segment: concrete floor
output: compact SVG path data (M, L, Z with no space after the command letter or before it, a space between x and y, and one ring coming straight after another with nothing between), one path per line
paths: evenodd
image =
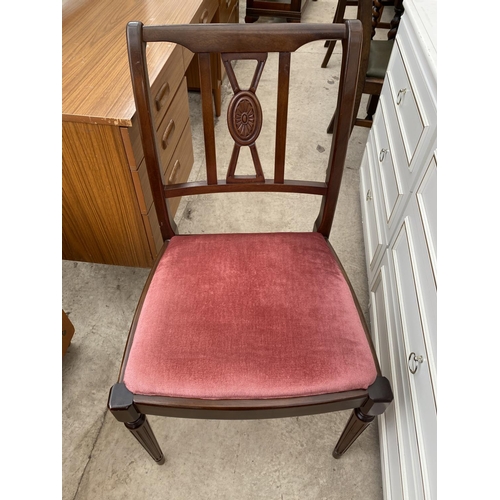
M63 500L101 499L258 500L382 499L382 487L378 436L376 422L363 434L341 460L333 459L331 453L350 412L276 420L252 421L205 421L150 417L151 424L166 457L165 466L156 465L125 428L108 413L106 406L109 389L116 381L127 334L137 301L148 274L147 269L63 261L63 288L62 307L69 315L76 329L73 341L62 363ZM335 105L340 61L340 47L336 48L327 69L319 68L326 49L318 42L305 47L292 57L292 89L289 116L287 159L289 163L287 178L323 179L331 137L325 131ZM256 195L252 198L240 195L229 195L224 199L217 195L182 200L176 218L181 233L209 232L310 230L319 209L319 199L300 195ZM368 295L359 196L359 168L368 130L356 127L351 137L340 199L330 239L346 269L366 317L368 313ZM269 58L257 93L266 116L274 116L276 96L276 59ZM190 180L204 176L203 149L199 115L199 94L190 94L191 116L195 146L195 160ZM223 113L216 126L216 134L229 136L218 141L218 158L222 178L232 147L224 117L230 94L229 82L224 82ZM330 22L337 0L319 0L308 5L302 22ZM257 144L265 171L274 147L274 128L264 128ZM253 69L238 61L235 72L243 81L250 78ZM240 14L243 23L245 2L241 0ZM251 215L255 206L259 206L259 214Z

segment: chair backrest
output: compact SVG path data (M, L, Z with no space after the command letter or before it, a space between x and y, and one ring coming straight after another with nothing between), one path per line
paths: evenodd
M302 193L322 196L321 208L314 229L327 237L330 232L341 183L353 116L362 42L362 26L358 20L349 20L342 24L222 24L145 26L138 21L127 24L127 42L134 94L147 170L163 239L167 240L176 234L176 228L165 199L181 196L211 193L248 191ZM163 185L161 164L154 123L146 57L146 43L170 42L182 45L198 55L203 119L206 167L206 181ZM304 44L315 40L341 40L343 45L341 71L337 101L338 117L335 122L325 182L286 180L285 174L286 131L291 54ZM256 90L269 52L279 52L274 179L265 179L256 147L256 143L262 126L262 111ZM234 94L228 108L228 127L235 144L225 180L218 179L217 171L210 63L210 53L220 53ZM253 59L257 61L257 67L249 89L241 90L230 61L240 59ZM235 172L239 151L244 145L250 148L256 172L255 176L237 177Z

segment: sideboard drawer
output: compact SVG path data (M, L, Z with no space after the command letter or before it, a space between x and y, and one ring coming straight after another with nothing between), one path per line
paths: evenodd
M218 0L204 0L193 17L191 24L201 24L210 23L216 11L219 6Z
M186 78L181 80L179 87L173 90L170 101L170 106L165 111L163 119L156 132L161 162L164 167L168 164L179 140L186 123L189 119L189 103L186 82ZM130 140L136 161L140 167L144 155L140 135L138 132L138 124L130 129Z
M366 250L367 265L369 272L369 281L371 277L371 271L373 271L383 247L384 239L378 215L376 200L377 194L374 185L373 169L371 165L372 153L371 148L371 144L367 143L362 161L360 172L361 176L361 203L363 228Z
M388 227L392 225L394 217L402 203L404 192L396 166L396 161L394 160L393 145L389 138L386 128L386 121L384 108L385 102L381 102L372 127L375 140L375 152L376 169L380 174L380 178L382 190L382 201L385 223Z
M418 105L414 89L406 70L398 45L396 44L392 53L387 73L387 77L390 87L392 99L395 107L398 120L405 149L408 164L410 164L425 127L425 123L422 115L422 111Z
M389 255L385 253L369 291L369 309L371 321L371 332L383 375L390 381L395 397L398 397L397 391L398 383L395 367L395 360L393 356L395 340L394 310L391 293L392 288L389 267ZM385 430L387 425L394 429L398 428L398 421L396 413L396 404L392 403L380 417L385 424L380 427L383 431L380 438L382 471L389 492L385 498L403 498L403 485L401 477L401 467L400 452L396 433L386 433Z
M188 122L184 130L174 153L168 165L163 174L164 182L166 184L175 184L187 182L194 160L194 154L193 152L191 128ZM181 199L179 196L168 200L170 210L172 214L175 214Z
M170 161L180 139L185 126L189 119L189 107L187 87L184 78L176 93L171 105L166 113L164 118L157 132L157 136L158 146L162 164L165 167Z
M437 163L436 156L434 153L416 190L416 199L424 230L426 242L435 282L437 283L437 188Z
M152 107L155 125L158 128L175 95L177 89L184 75L183 51L181 46L175 45L169 58L167 64L164 65L157 77L153 79L153 74L151 78L152 83L151 90Z
M238 0L219 0L219 22L224 23L233 22L237 22L239 21L230 20L233 14L235 8L238 7Z
M394 272L396 285L394 289L400 320L398 325L401 357L400 361L402 370L407 373L402 377L405 384L409 384L408 393L410 397L415 428L411 433L416 433L418 441L418 454L420 462L427 465L422 472L422 483L426 498L435 498L436 473L437 465L436 461L437 451L436 445L437 427L435 388L431 377L435 370L435 348L436 292L429 263L425 265L423 252L419 247L425 240L414 198L412 198L399 232L391 246L394 263Z
M142 215L145 229L149 245L151 249L152 254L156 256L161 248L163 244L163 240L154 204L152 204L148 213Z
M138 169L131 171L133 181L136 192L137 197L141 214L147 214L153 202L153 197L149 181L145 159L143 159Z

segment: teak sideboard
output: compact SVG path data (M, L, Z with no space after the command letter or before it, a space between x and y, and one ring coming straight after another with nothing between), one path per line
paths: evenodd
M162 244L162 240L149 186L137 124L128 63L125 30L128 21L141 21L146 24L178 24L216 22L239 22L239 0L124 0L118 3L111 0L63 0L62 47L62 155L63 159L62 180L62 259L127 266L150 267ZM147 53L155 111L155 122L161 143L165 183L183 182L187 180L194 161L192 147L187 90L196 88L197 63L192 53L183 47L171 44L157 44ZM221 84L224 75L222 66L217 60L212 69L212 82L216 115L220 114ZM172 210L176 211L180 199L172 199Z

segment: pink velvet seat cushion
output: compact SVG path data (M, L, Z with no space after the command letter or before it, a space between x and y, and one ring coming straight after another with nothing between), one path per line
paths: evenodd
M294 397L367 388L376 379L376 369L367 339L348 285L334 256L324 239L319 233L272 233L254 234L185 235L173 237L160 261L143 304L124 375L124 382L128 389L136 394L209 399L253 399Z

